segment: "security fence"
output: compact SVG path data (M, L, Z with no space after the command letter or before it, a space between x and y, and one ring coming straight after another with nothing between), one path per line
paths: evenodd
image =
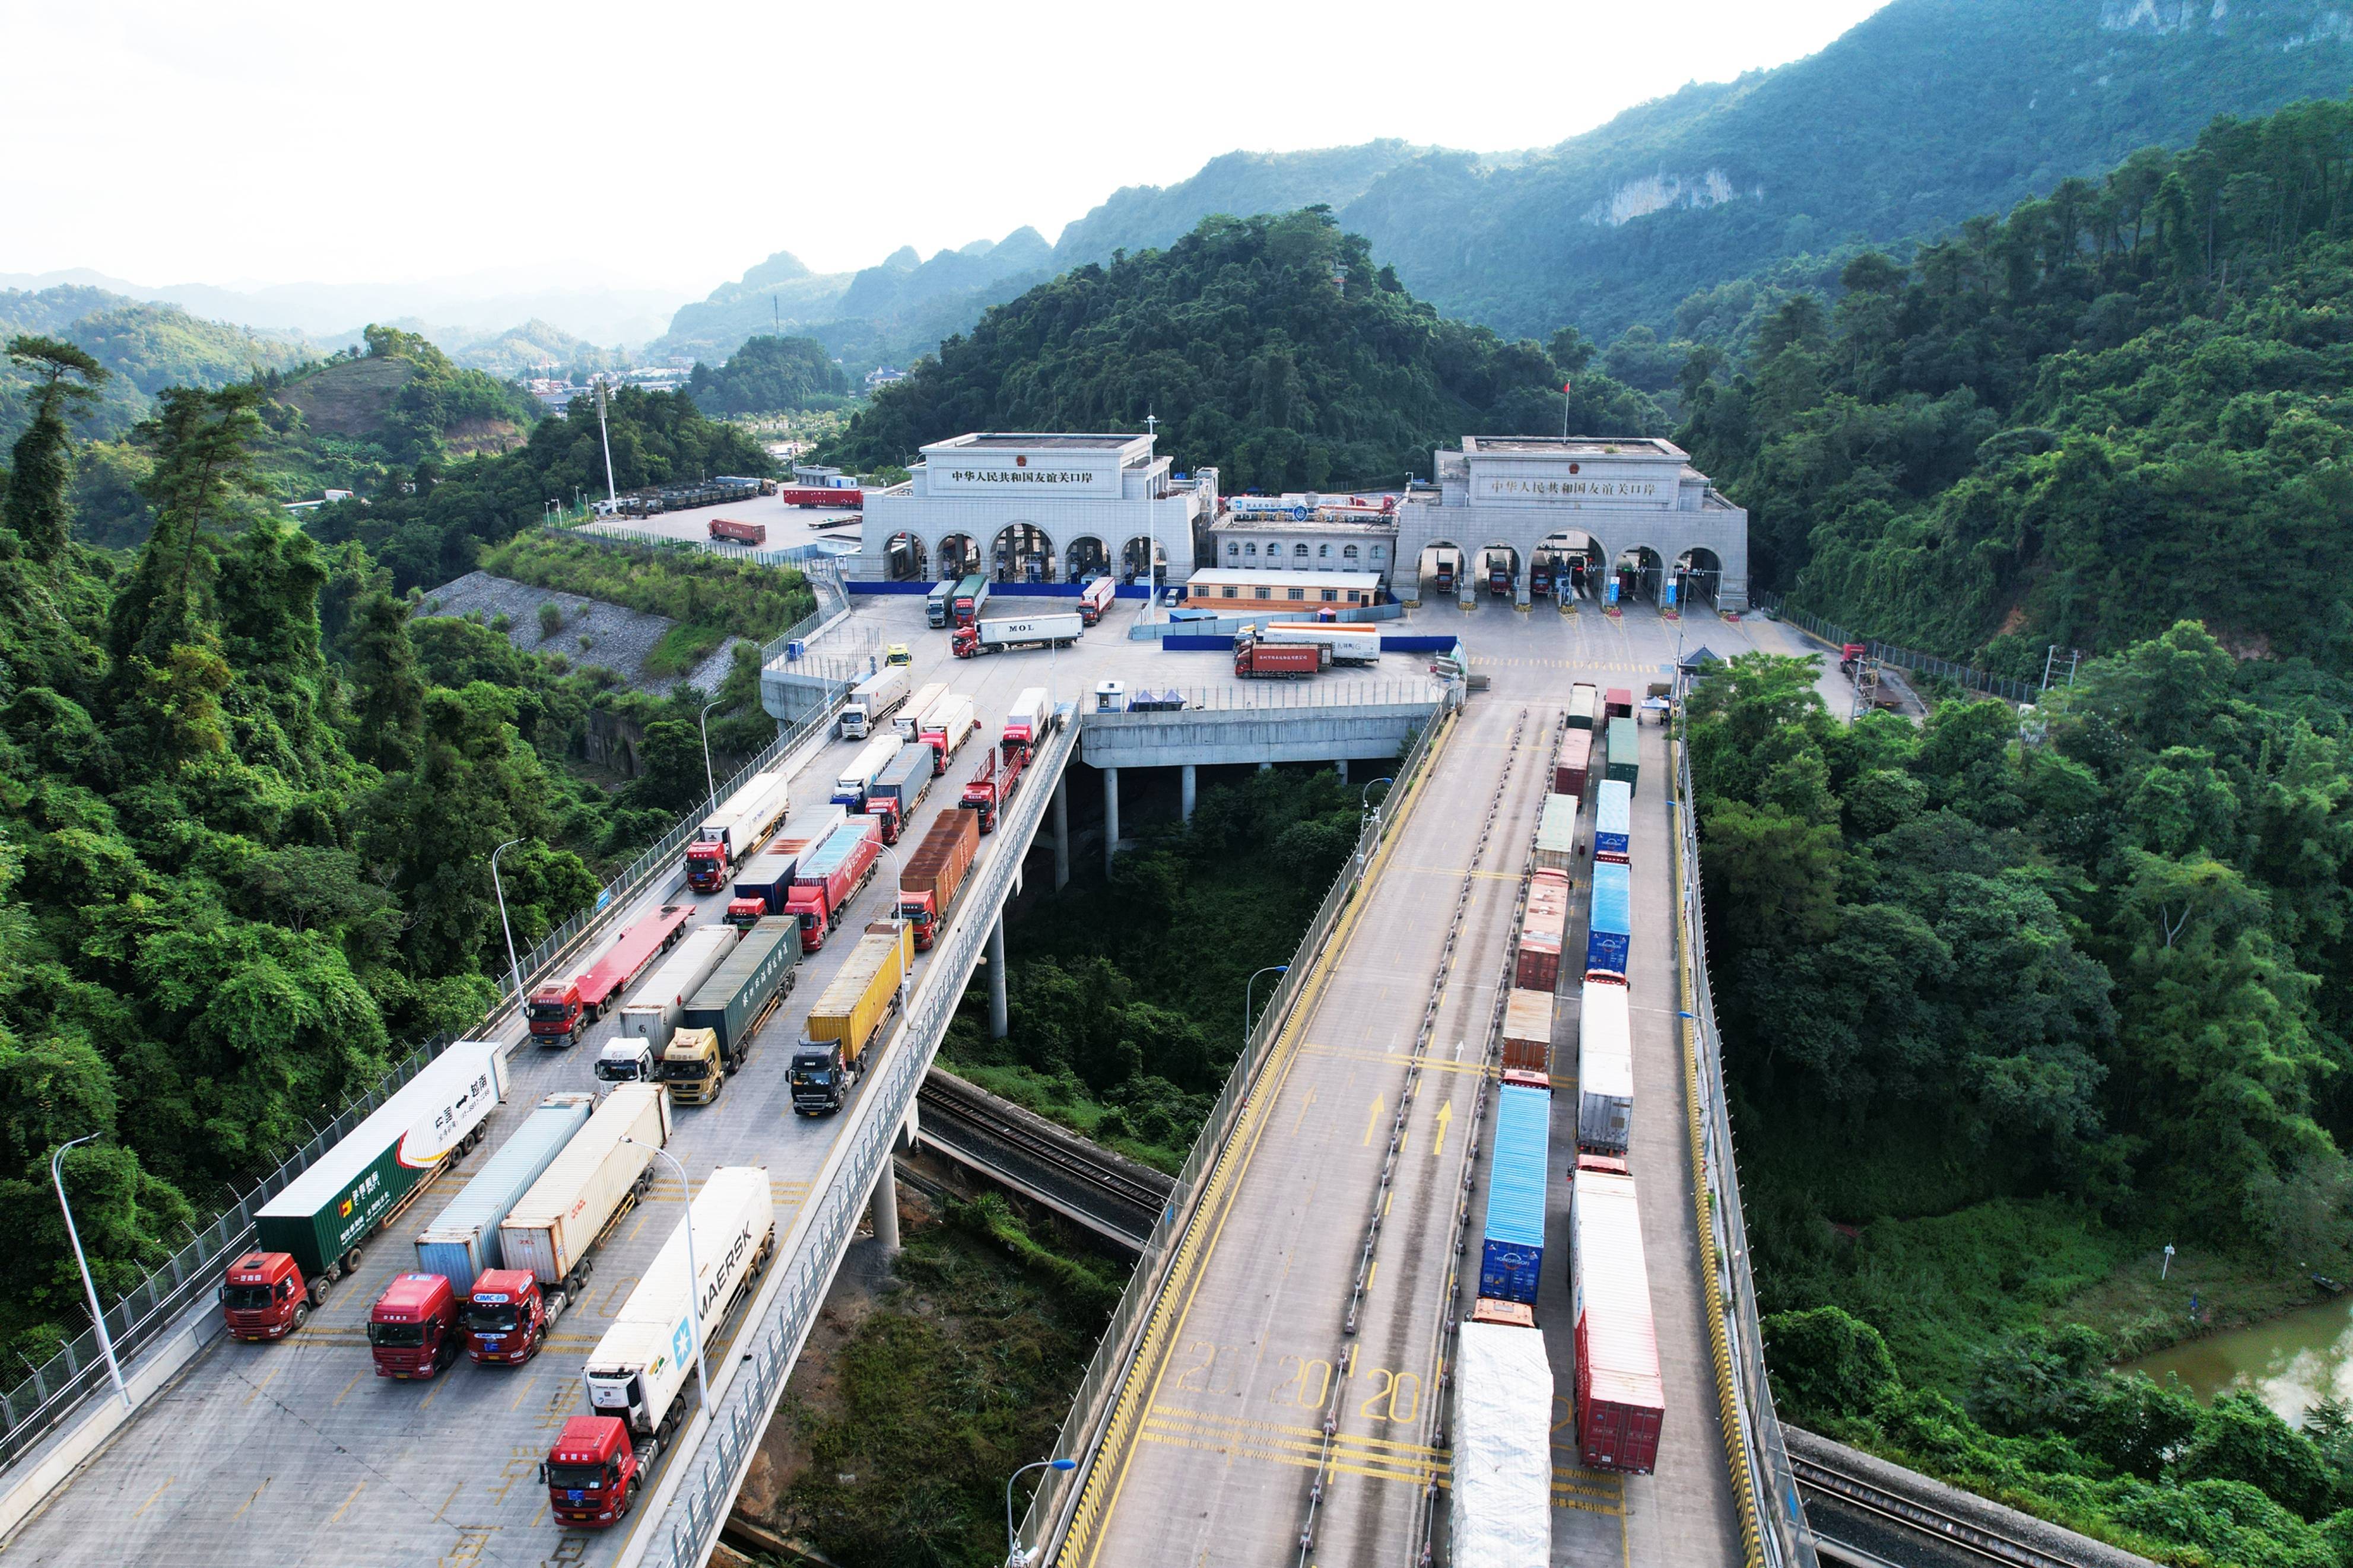
M1936 656L1883 642L1789 605L1781 595L1760 593L1753 596L1756 606L1776 618L1799 626L1835 647L1861 644L1869 657L2016 703L2028 704L2038 700L2038 682L2000 676Z

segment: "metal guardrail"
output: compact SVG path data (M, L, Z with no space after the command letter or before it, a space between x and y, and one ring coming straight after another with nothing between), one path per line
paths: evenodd
M194 1237L137 1287L105 1310L105 1320L118 1359L126 1363L217 1285L218 1259L250 1246L257 1212L439 1054L453 1037L441 1036L418 1047L371 1088L348 1101L333 1120L243 1197L192 1234ZM23 1382L0 1396L5 1432L0 1435L0 1470L5 1469L110 1380L91 1327L76 1336ZM590 906L555 927L520 961L524 993L587 934L628 904L653 878L677 867L681 850L710 809L707 802L685 816L658 843L639 856ZM828 723L847 686L828 692L826 706L776 739L719 789L722 799ZM488 1036L520 998L510 973L500 975L500 999L470 1038ZM821 609L773 641L776 649L794 637L810 636L845 611Z
M1173 1187L1168 1200L1079 1385L1052 1451L1055 1455L1093 1457L1099 1446L1101 1426L1111 1412L1106 1394L1117 1387L1134 1353L1137 1325L1152 1310L1203 1184L1221 1152L1252 1085L1313 967L1313 961L1354 895L1391 816L1386 805L1419 784L1445 710L1437 707L1398 768L1383 809L1368 816L1349 864L1336 879L1295 950L1288 968L1256 1022ZM1060 1540L1088 1473L1084 1465L1070 1472L1046 1470L1020 1526L1018 1540L1030 1563L1043 1542Z
M2021 704L2037 702L2041 690L2035 681L2002 677L1940 657L1887 643L1788 605L1784 596L1761 593L1754 595L1754 605L1775 618L1796 624L1835 647L1860 642L1871 657L1920 673L1952 681L1958 686Z
M1036 789L1024 792L999 827L1000 852L992 858L908 1007L906 1018L884 1050L886 1063L851 1111L858 1118L827 1162L809 1205L795 1226L799 1237L764 1318L738 1342L741 1368L720 1396L683 1475L670 1494L642 1562L669 1568L700 1568L715 1543L781 1393L902 1124L914 1101L1053 794L1046 780L1059 779L1076 752L1079 725L1071 713L1039 761Z
M1798 1493L1797 1480L1768 1384L1722 1069L1722 1046L1715 1018L1707 969L1700 859L1689 752L1677 736L1673 794L1670 797L1678 858L1676 942L1688 1032L1683 1036L1695 1188L1701 1206L1701 1259L1725 1438L1747 1563L1764 1568L1818 1568L1817 1553Z

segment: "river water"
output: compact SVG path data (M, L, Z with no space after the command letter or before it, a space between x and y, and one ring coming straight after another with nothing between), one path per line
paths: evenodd
M2124 1370L2145 1372L2161 1383L2169 1372L2202 1401L2232 1389L2251 1389L2284 1419L2294 1424L2325 1394L2353 1402L2353 1296L2326 1300L2253 1325L2209 1335L2126 1363Z

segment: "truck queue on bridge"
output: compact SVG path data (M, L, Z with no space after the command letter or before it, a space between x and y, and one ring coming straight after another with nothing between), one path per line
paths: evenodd
M572 1047L595 1021L617 1011L617 1026L591 1066L591 1089L544 1095L468 1182L414 1233L415 1269L396 1275L368 1310L366 1335L375 1375L399 1381L431 1381L463 1357L483 1366L520 1366L537 1355L595 1269L597 1250L649 1190L678 1107L710 1105L747 1062L754 1041L793 991L800 961L822 949L932 786L978 727L972 698L928 686L912 725L893 721L909 695L903 668L852 695L858 731L873 737L836 779L828 801L794 815L785 773L759 773L707 816L681 858L691 889L723 897L720 921L692 925L707 903L670 902L621 928L574 976L533 989L522 1006L526 1039L550 1050ZM541 1468L554 1517L566 1526L606 1527L624 1517L687 1409L683 1393L694 1362L751 1294L776 1249L773 1193L764 1167L715 1168L583 1366L589 1412L569 1418ZM254 1247L229 1265L218 1294L227 1331L240 1341L277 1341L301 1329L335 1283L357 1270L364 1248L479 1143L509 1089L506 1047L492 1039L453 1043L259 1212ZM905 999L916 952L934 947L1000 813L1060 719L1043 687L1016 699L1001 733L957 798L936 812L901 867L889 914L865 923L846 960L809 1008L784 1068L795 1112L818 1117L842 1110Z

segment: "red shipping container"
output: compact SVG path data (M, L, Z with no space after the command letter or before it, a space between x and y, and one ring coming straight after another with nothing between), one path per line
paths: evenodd
M1609 689L1604 695L1605 717L1631 717L1633 712L1633 699L1630 689L1617 688Z
M715 518L710 521L708 527L709 535L713 540L728 540L752 545L764 545L766 538L765 523Z
M1655 1468L1663 1418L1663 1396L1634 1179L1582 1163L1572 1178L1571 1207L1572 1275L1576 1364L1574 1390L1577 1438L1583 1463L1592 1468L1647 1474Z
M1571 727L1565 731L1555 765L1553 793L1582 798L1586 793L1594 731Z
M1569 894L1568 877L1558 871L1539 870L1532 878L1514 972L1514 986L1548 993L1557 989L1562 946L1567 922Z

